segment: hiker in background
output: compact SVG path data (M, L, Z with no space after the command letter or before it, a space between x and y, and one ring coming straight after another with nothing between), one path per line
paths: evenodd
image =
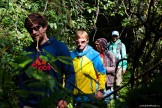
M116 76L116 89L117 89L121 86L122 80L122 75L126 74L127 64L127 60L122 60L121 59L126 59L127 57L126 52L126 48L124 44L125 43L122 43L120 39L119 32L117 31L113 31L111 35L111 40L108 46L108 50L114 54L116 58L116 62L118 62L120 60L121 60L119 63L117 67L117 63L116 65L117 69Z
M86 31L82 30L78 30L76 33L75 37L76 45L76 50L74 50L71 54L72 59L73 57L73 62L74 68L76 75L76 85L75 83L76 88L74 88L74 101L76 106L80 108L84 107L84 103L88 103L92 105L94 105L96 101L95 102L96 98L98 99L102 99L105 86L106 78L106 71L102 63L99 53L92 48L92 47L88 45L89 39L89 37ZM97 82L98 84L98 90L97 87Z
M104 95L105 96L106 96L112 92L113 92L114 77L115 75L115 66L116 62L115 57L111 52L107 50L107 45L108 43L106 39L104 38L100 38L96 40L95 43L98 53L99 52L102 59L102 61L106 70L107 77L105 86ZM106 99L105 97L105 102L108 104L113 97L112 95L108 97Z

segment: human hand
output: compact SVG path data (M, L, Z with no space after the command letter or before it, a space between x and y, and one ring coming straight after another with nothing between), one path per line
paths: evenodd
M57 108L67 108L67 102L63 100L60 100L58 103Z
M122 73L124 76L126 74L126 70L123 70Z
M97 91L96 96L97 99L102 99L103 97L103 93L101 91Z

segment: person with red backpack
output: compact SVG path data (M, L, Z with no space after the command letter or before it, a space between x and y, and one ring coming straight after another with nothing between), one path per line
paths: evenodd
M126 74L127 64L127 59L126 61L127 57L125 44L121 42L119 34L119 32L115 30L115 31L112 32L111 36L111 40L107 48L108 48L108 50L114 54L116 59L116 65L117 69L116 76L116 81L115 79L116 83L116 89L117 89L121 86L122 80L122 75Z
M114 81L116 62L115 63L116 59L115 61L115 55L109 51L107 49L107 45L108 43L106 39L104 38L100 38L96 40L95 43L97 50L100 54L100 56L102 59L102 61L106 70L106 76L107 76L104 93L103 97L104 97L111 93L112 91L113 93L113 87ZM110 101L113 97L112 95L108 97L103 100L107 103L111 102Z

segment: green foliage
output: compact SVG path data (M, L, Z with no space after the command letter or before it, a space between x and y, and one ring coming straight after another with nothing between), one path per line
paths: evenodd
M0 62L1 66L0 71L0 107L13 107L17 108L17 87L13 80L18 73L18 69L24 67L31 60L23 57L26 55L20 57L24 47L28 46L32 41L28 33L24 27L24 21L28 14L32 12L38 12L46 15L48 22L48 36L53 36L58 39L66 43L71 51L75 48L75 44L74 40L75 30L80 28L84 29L89 33L90 37L90 43L94 41L98 36L104 37L108 37L112 30L117 29L121 34L121 38L124 42L127 48L129 62L129 66L127 71L128 79L133 75L136 77L141 74L150 67L152 67L161 60L162 51L161 30L162 29L161 20L162 9L161 0L159 0L152 2L148 0L138 1L140 0L100 0L96 1L74 0L61 0L63 1L55 0L56 1L48 0L1 0L0 3ZM47 54L53 61L48 62L53 62L58 59L64 63L70 58L62 57L53 58L48 54ZM51 87L53 87L55 83L46 77L44 81L50 85L53 84ZM131 89L125 88L121 90L122 94L127 95L126 93ZM141 81L145 84L145 80L148 80L152 78L151 76L147 76L148 79L140 78L139 81ZM40 73L38 76L30 76L39 78L44 79ZM135 87L144 85L136 82ZM125 84L129 80L124 80L123 84ZM52 66L59 71L56 66ZM48 61L45 57L41 58ZM33 71L32 69L27 71ZM125 101L124 99L121 101Z
M160 74L159 76L157 76L153 82L151 82L149 86L144 86L137 89L132 90L128 92L126 99L128 101L126 101L129 106L129 107L133 108L140 107L140 105L156 105L156 107L160 107L161 103L162 89L161 85L162 81L161 79L162 77Z

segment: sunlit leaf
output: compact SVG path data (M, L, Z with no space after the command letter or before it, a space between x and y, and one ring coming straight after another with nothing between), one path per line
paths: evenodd
M25 61L24 62L19 64L19 67L23 68L30 63L31 63L32 59L29 59Z
M66 60L59 58L57 59L63 63L70 65L72 65L72 62L70 62Z

